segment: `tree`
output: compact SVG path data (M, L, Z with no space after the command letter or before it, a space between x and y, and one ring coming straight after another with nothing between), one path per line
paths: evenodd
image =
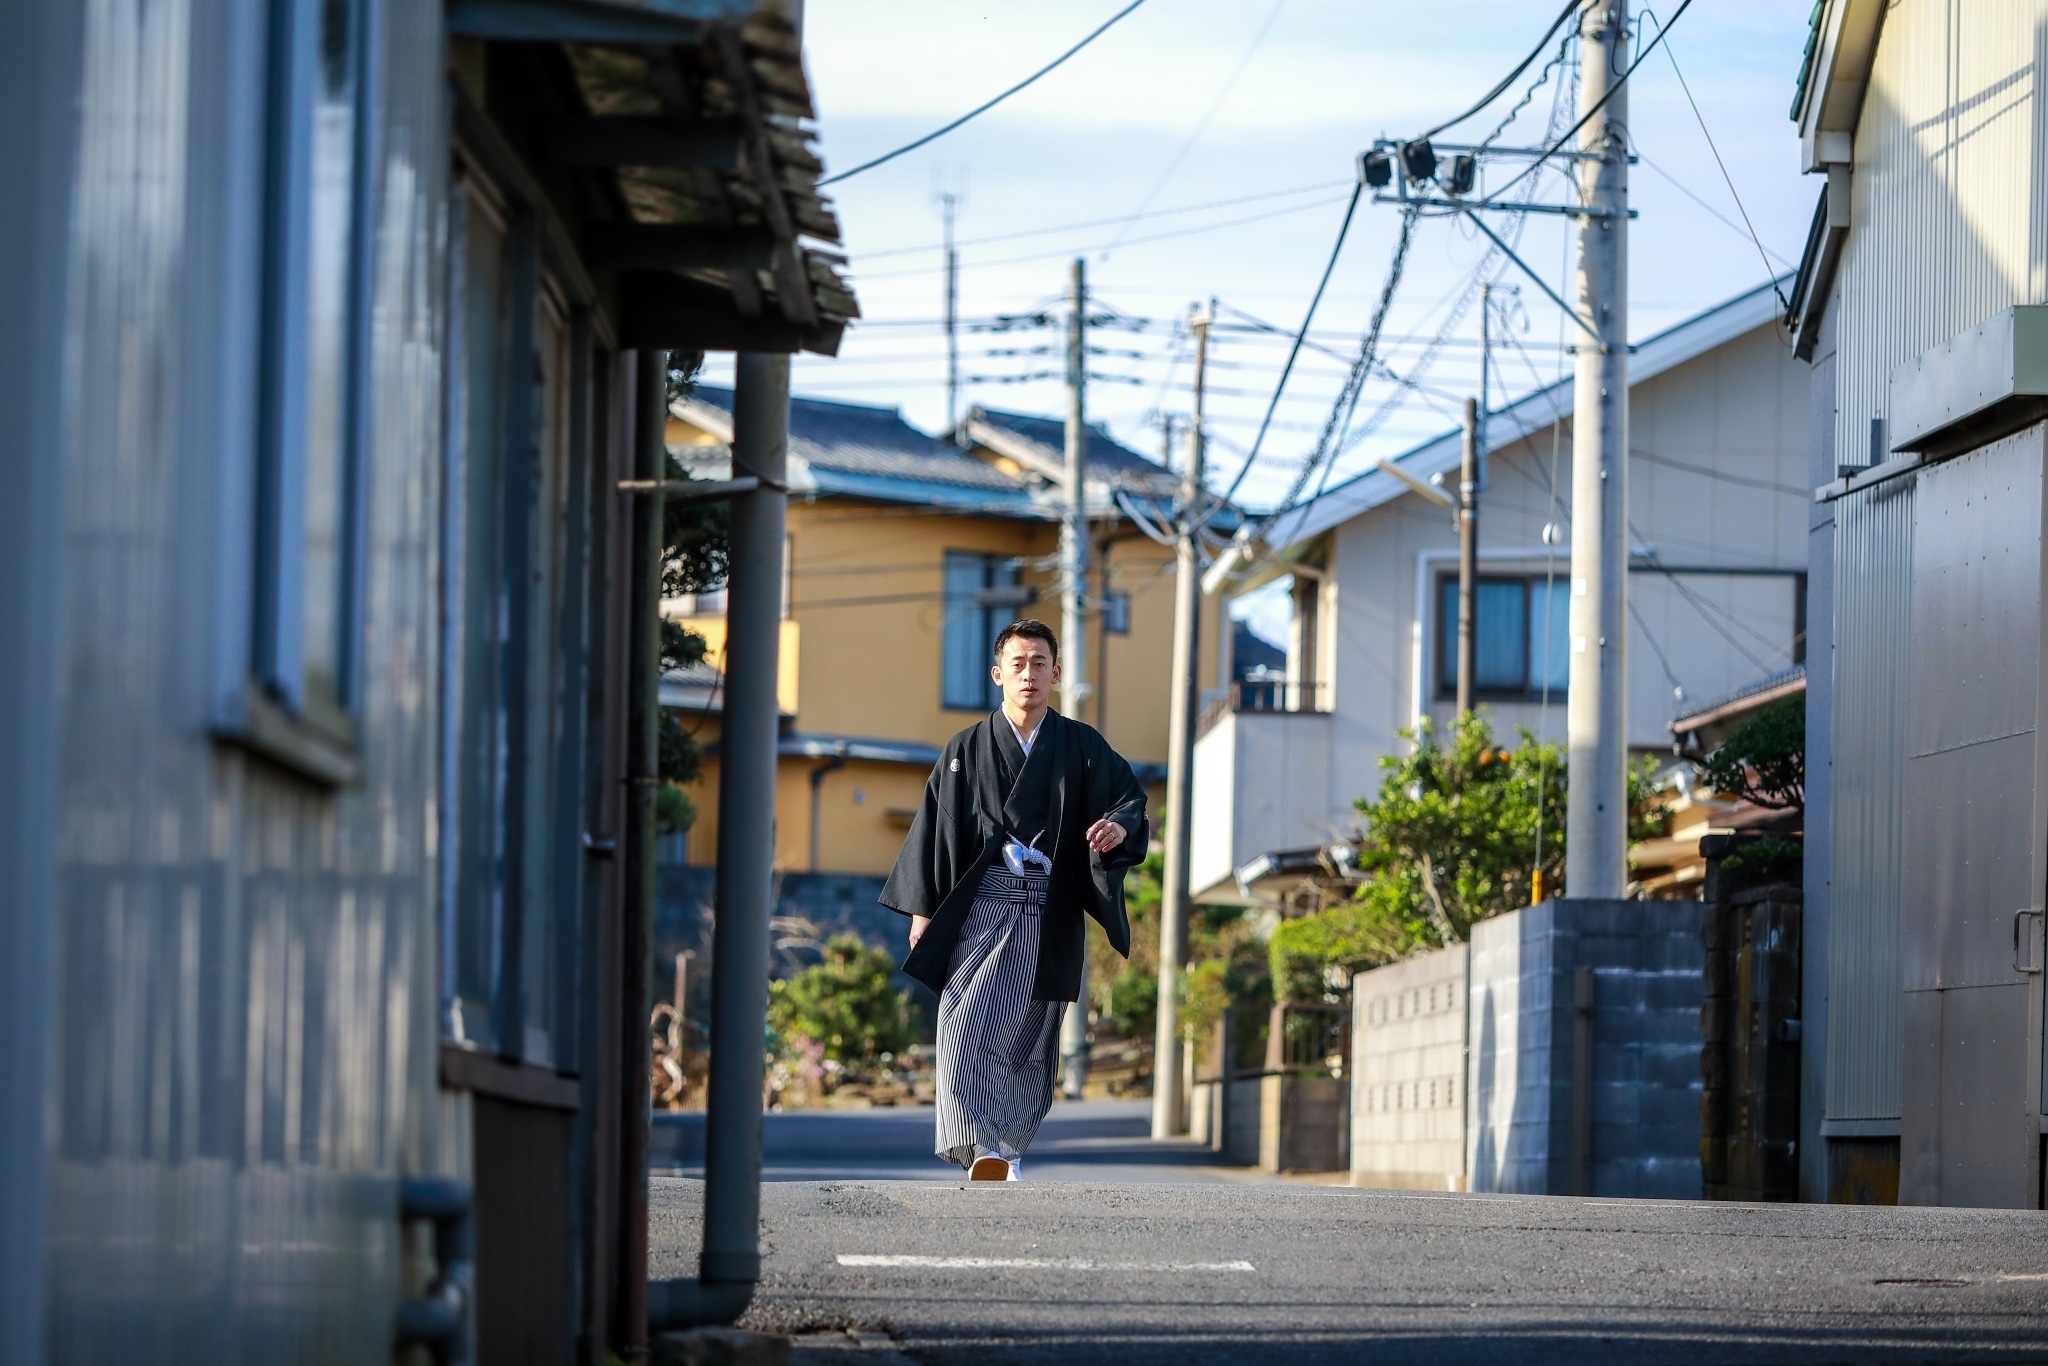
M890 951L866 947L857 935L843 933L824 945L822 960L790 978L770 984L769 1025L785 1046L800 1038L812 1040L823 1050L823 1058L844 1064L874 1062L907 1049L913 1041L907 996L890 985L896 962Z
M664 597L704 592L722 585L728 573L728 515L724 502L688 504L676 499L664 501L661 580ZM695 823L695 803L684 789L700 777L703 755L694 737L671 711L660 711L657 772L662 782L655 795L656 832L665 835L685 832ZM660 668L664 674L702 661L708 644L702 636L666 619L661 622ZM666 398L671 405L689 393L703 362L701 353L669 352L666 373ZM664 454L665 478L686 480L691 476L672 455Z
M1805 710L1804 698L1783 698L1734 729L1704 761L1705 778L1715 790L1768 809L1803 812L1804 792Z
M1537 869L1548 896L1564 894L1567 762L1560 745L1539 741L1524 729L1514 750L1498 746L1487 716L1475 711L1460 718L1445 745L1427 720L1410 733L1411 751L1379 761L1384 774L1377 796L1359 799L1358 871L1363 877L1351 901L1278 926L1270 943L1273 987L1281 1000L1317 1000L1333 992L1330 976L1388 963L1431 948L1464 941L1475 922L1528 904ZM1651 784L1653 762L1646 759L1628 774L1630 839L1661 833L1665 809Z

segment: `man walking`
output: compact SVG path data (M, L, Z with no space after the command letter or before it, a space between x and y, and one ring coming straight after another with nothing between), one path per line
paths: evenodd
M937 1155L968 1170L973 1180L1018 1180L1020 1160L1052 1103L1057 1039L1066 1004L1081 997L1086 913L1100 922L1113 949L1128 958L1131 940L1122 891L1123 871L1143 859L1149 836L1144 794L1130 766L1092 727L1049 710L1050 692L1059 679L1058 640L1044 623L1024 618L996 636L992 675L1002 690L1002 708L947 742L880 901L912 919L904 971L941 995L937 1031Z

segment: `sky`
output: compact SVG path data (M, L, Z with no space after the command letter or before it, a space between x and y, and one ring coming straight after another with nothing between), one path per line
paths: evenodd
M1064 412L1059 328L988 330L998 317L1060 309L1074 258L1084 258L1093 307L1122 321L1094 332L1087 416L1135 449L1159 453L1161 414L1186 415L1191 367L1184 320L1200 300L1219 302L1209 370L1210 483L1226 484L1241 466L1338 230L1358 155L1376 136L1411 137L1472 103L1533 49L1560 8L1555 0L1471 0L1423 5L1354 0L1149 0L1056 72L936 143L831 187L862 312L836 358L800 357L793 380L798 395L896 407L926 431L946 425L940 192L957 194L963 404L1049 414ZM1793 268L1802 247L1820 182L1801 178L1790 105L1812 0L1696 0L1630 80L1631 194L1629 326L1636 341ZM805 40L827 173L852 167L948 122L1036 69L1118 10L1128 0L808 0ZM1495 407L1556 377L1568 363L1562 314L1462 220L1421 221L1389 313L1381 358L1409 381L1368 383L1353 426L1364 428L1328 473L1332 483L1455 427L1458 404L1479 385L1477 283L1485 277L1501 290L1493 360ZM1239 495L1253 509L1278 502L1315 446L1386 278L1400 216L1362 202L1310 335L1266 437ZM1437 141L1476 141L1536 86L1497 146L1540 146L1555 109L1572 122L1569 63L1535 84L1555 45L1501 101ZM1497 214L1489 220L1553 289L1568 292L1572 262L1564 218ZM1537 201L1564 203L1569 187L1544 171ZM1676 0L1631 14L1651 35ZM1502 158L1484 173L1496 185L1520 167ZM730 357L709 366L707 380L729 383Z

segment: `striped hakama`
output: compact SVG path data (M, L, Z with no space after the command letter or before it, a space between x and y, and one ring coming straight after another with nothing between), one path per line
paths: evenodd
M965 1169L984 1154L1016 1161L1028 1147L1053 1101L1057 1039L1066 1002L1032 999L1040 945L1040 923L1051 879L1036 872L1018 876L997 865L986 870L963 926L940 1001L937 1024L936 1155Z

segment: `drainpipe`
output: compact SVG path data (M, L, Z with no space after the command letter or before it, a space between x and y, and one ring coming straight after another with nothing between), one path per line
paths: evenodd
M743 353L737 357L733 418L733 477L758 477L759 486L732 499L726 683L722 725L711 1037L702 1245L698 1277L647 1281L647 1320L650 1333L733 1323L751 1302L760 1269L759 1214L764 1056L760 1045L766 1018L778 718L777 681L786 505L786 471L790 360L786 355Z
M829 774L845 767L848 763L846 747L843 743L836 747L834 754L816 767L809 773L810 797L809 871L815 873L820 871L820 830L823 781Z

